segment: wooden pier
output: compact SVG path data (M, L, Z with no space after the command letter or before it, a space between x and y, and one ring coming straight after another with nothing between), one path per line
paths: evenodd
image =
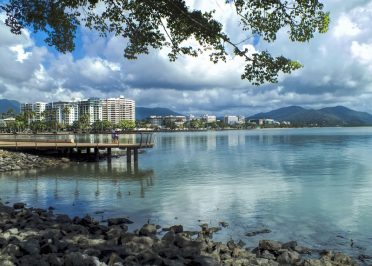
M139 149L146 149L153 148L154 144L152 141L152 133L141 133L139 143L127 143L118 141L116 142L106 143L76 142L71 139L36 139L33 135L28 138L16 138L0 139L0 149L24 150L35 151L48 151L55 150L58 154L68 156L75 153L81 156L89 156L93 155L98 160L100 150L107 150L107 159L111 161L112 149L118 148L116 149L126 150L127 163L131 163L133 156L133 161L137 163L138 159ZM81 152L86 149L86 154ZM94 154L90 153L93 148Z

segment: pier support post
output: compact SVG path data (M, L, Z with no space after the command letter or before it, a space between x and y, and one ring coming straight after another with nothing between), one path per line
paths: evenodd
M111 162L112 156L112 152L111 148L107 148L107 161L110 162Z
M91 150L90 148L87 148L86 153L89 154L90 154Z
M98 148L94 148L94 159L97 163L99 160L99 149Z
M134 148L134 162L138 162L138 148Z
M127 153L126 151L127 159L127 163L131 163L131 149L129 148L127 148Z

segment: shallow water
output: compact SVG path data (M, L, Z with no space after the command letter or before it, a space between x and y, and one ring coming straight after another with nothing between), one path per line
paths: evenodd
M127 166L125 157L114 158L109 165L105 160L98 163L82 163L62 168L0 174L0 197L4 201L14 202L19 201L27 202L29 206L45 207L54 206L57 212L78 215L91 214L99 220L114 216L128 216L135 221L134 228L148 221L164 225L183 224L188 230L198 229L198 224L206 222L216 226L219 221L226 221L231 225L214 236L217 240L242 239L249 246L255 246L259 239L296 240L309 247L322 249L329 248L345 252L355 256L359 254L372 254L372 128L316 128L310 129L282 129L210 132L158 133L155 137L156 147L140 155L139 166ZM272 233L246 238L245 233L263 228L270 228ZM351 238L355 244L350 246Z

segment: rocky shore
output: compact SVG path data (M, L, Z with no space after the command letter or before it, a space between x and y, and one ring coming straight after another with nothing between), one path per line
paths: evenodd
M0 265L4 266L19 265L33 265L37 266L52 265L80 266L87 265L108 265L112 266L129 265L230 265L234 266L243 265L266 265L270 266L285 265L318 266L328 266L358 265L351 258L343 254L326 251L315 253L311 249L300 246L294 241L284 243L268 240L261 240L256 248L252 249L245 248L245 244L241 241L237 243L231 240L226 243L215 242L211 238L214 232L222 229L218 227L210 227L206 224L201 225L200 231L185 231L182 225L176 225L169 228L162 228L158 225L152 224L146 224L141 228L133 232L128 232L128 225L133 222L126 218L116 218L108 219L105 224L101 224L88 216L71 218L66 215L53 215L53 207L46 210L26 207L24 203L16 203L11 207L0 203ZM222 227L229 226L225 223L221 223Z
M43 168L54 167L60 165L65 164L69 162L69 158L58 158L42 156L34 155L26 153L0 150L0 172L14 171L19 170L27 170L37 168Z

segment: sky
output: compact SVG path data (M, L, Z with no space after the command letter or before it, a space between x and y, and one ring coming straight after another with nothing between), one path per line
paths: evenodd
M149 55L140 56L138 60L127 60L122 56L126 41L113 35L103 39L95 33L84 28L79 29L76 41L77 48L73 53L61 54L44 43L42 34L35 34L26 29L19 35L13 35L4 24L5 15L0 13L0 98L17 100L21 102L69 100L73 98L103 97L117 97L121 95L135 100L137 106L152 107L166 107L184 114L251 115L255 113L292 105L298 105L307 108L318 108L341 105L360 111L372 112L372 26L372 1L362 0L324 0L325 9L331 13L331 21L329 31L325 34L318 34L308 43L294 43L290 41L284 29L280 32L276 41L269 44L257 38L250 38L244 45L252 51L267 50L276 56L282 55L301 62L305 66L289 75L280 75L278 84L267 84L257 87L240 78L245 64L239 57L229 57L227 61L216 64L210 63L207 53L197 57L181 57L175 62L169 62L166 50L152 50ZM247 36L240 30L234 9L222 0L186 0L187 4L193 8L205 10L216 10L215 16L224 26L224 30L235 40L244 40Z

